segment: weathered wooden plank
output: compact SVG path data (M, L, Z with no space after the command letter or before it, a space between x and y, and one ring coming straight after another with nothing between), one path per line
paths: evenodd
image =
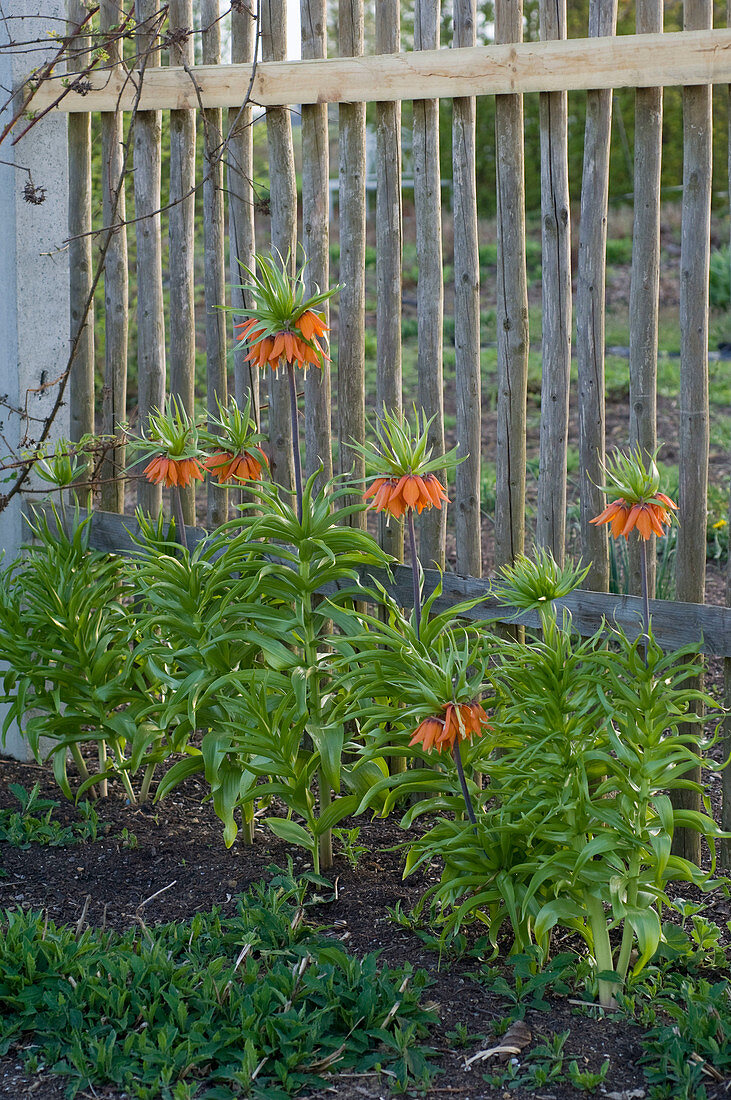
M464 460L456 469L455 521L458 571L475 576L481 576L481 548L480 477L481 463L481 392L479 335L480 319L475 140L476 102L473 96L453 100L452 150L454 234L454 294L456 405L456 431ZM453 44L455 48L475 47L476 0L454 0L453 19Z
M638 88L635 94L634 194L634 221L630 299L629 372L630 422L629 426L630 446L649 456L654 455L657 448L657 349L659 312L661 180L663 88ZM636 0L636 28L639 33L661 32L663 24L663 0ZM636 540L632 540L629 548L630 592L640 595L642 590L640 550ZM656 576L655 536L651 537L648 548L647 577L649 594L654 595Z
M137 252L138 390L138 430L145 431L151 409L162 407L165 394L165 337L162 274L161 224L159 215L161 192L161 116L158 110L138 112L135 123L134 146L134 182ZM159 18L157 0L136 0L136 37L141 79L146 80L149 73L160 64L158 29ZM145 513L158 514L162 503L162 489L139 476L137 495L138 503Z
M252 183L254 175L253 158L253 109L249 104L230 108L228 117L229 141L227 164L227 175L229 206L229 238L232 305L242 307L247 304L241 286L249 280L241 264L253 271L255 251L254 193ZM245 343L236 341L237 330L233 329L234 394L239 407L244 407L247 396L251 396L253 417L259 423L259 399L260 385L259 370L246 361L248 350ZM233 63L251 63L254 55L257 22L254 11L243 5L231 9L231 57ZM242 321L243 317L234 313L232 317L232 325Z
M567 145L567 96L565 92L548 92L540 96L541 192L542 226L543 320L542 345L543 372L542 376L539 474L536 533L536 542L551 551L557 562L563 563L565 551L566 491L566 471L571 340L571 232ZM540 31L543 40L563 39L566 35L566 0L540 0Z
M326 103L302 105L302 241L308 264L305 274L308 295L329 286L329 131ZM321 368L308 370L304 383L306 416L305 425L306 475L310 476L322 465L322 482L332 477L332 386L330 362L325 358ZM326 54L327 13L325 0L300 0L302 58L324 58ZM329 324L330 309L327 301L322 308Z
M712 166L711 87L685 87L683 91L683 191L681 225L680 327L681 331L680 401L679 524L676 558L676 593L679 599L702 604L705 595L707 500L709 440L708 339L708 300ZM712 26L713 0L683 0L684 28L695 29ZM700 862L700 836L691 830L682 828L674 836L673 851L695 862ZM680 790L672 793L673 805L700 811L701 801L698 792ZM700 767L686 774L689 780L700 781ZM682 729L689 734L697 734L697 728L691 725ZM700 671L697 686L702 687L703 675Z
M650 605L654 635L668 652L690 644L698 644L704 653L731 657L731 607L651 600ZM560 612L563 607L571 613L574 626L583 636L595 633L605 623L624 629L633 639L642 631L642 600L628 595L614 595L580 590L555 603ZM435 570L426 570L425 575L425 594L430 594L441 579L443 593L436 606L443 610L461 601L481 597L481 603L464 615L468 619L489 622L514 622L537 628L541 621L537 613L522 612L500 605L490 594L491 580L464 577L451 573L441 574ZM93 514L90 543L96 549L127 556L136 548L131 536L140 534L135 517L97 511ZM402 606L409 607L413 602L412 574L409 566L395 566L392 581L385 571L363 568L362 582L371 586L373 578L381 582ZM192 548L207 536L202 528L187 528L188 545ZM28 503L26 510L41 507ZM48 508L46 514L50 522L53 516ZM89 514L82 510L81 519Z
M544 41L517 45L492 45L455 50L417 51L392 55L259 64L252 91L253 101L263 106L325 102L359 102L624 87L645 87L728 82L731 75L731 30L624 36L601 41L575 38L567 42ZM121 72L102 69L91 75L92 89L83 95L70 91L55 109L62 111L114 110L119 97L121 110L131 110L137 92ZM249 65L197 67L196 80L204 106L223 107L241 105L252 73ZM140 104L145 110L197 108L199 98L185 70L167 69L154 73L146 83ZM33 110L46 109L64 89L60 78L49 78L34 95Z
M91 121L89 116L70 116L68 127L69 206L68 222L70 243L69 248L71 342L80 332L69 380L70 437L74 442L95 431L94 412L94 308L86 309L92 282L92 239L90 235L92 222L91 171ZM82 35L74 39L69 52L68 66L69 72L77 72L88 65L89 35ZM74 34L88 16L88 11L82 0L68 0L69 33Z
M178 396L190 417L194 414L195 349L194 275L194 242L196 131L196 113L192 110L170 111L169 224L169 281L171 325L170 330L170 392ZM170 64L194 65L192 0L169 0ZM185 524L195 525L195 486L179 489Z
M203 216L204 240L204 277L206 321L207 410L210 417L218 416L218 404L226 405L228 400L225 313L219 308L226 303L225 283L224 196L222 148L223 140L223 122L221 108L207 108L203 113L204 145ZM218 0L201 0L202 46L204 64L214 65L220 63L221 53L220 9ZM207 523L210 528L225 523L228 517L228 490L219 485L214 478L209 478L207 485Z
M127 420L126 403L128 340L128 261L126 220L126 204L123 173L123 116L119 113L104 113L101 117L102 149L102 218L105 226L117 226L109 241L105 258L104 283L105 362L102 401L102 431L105 436L121 438L118 428ZM101 468L101 507L107 511L124 512L125 483L124 479L125 457L124 447L118 446L110 451ZM100 0L100 28L103 34L118 23L118 0ZM111 63L118 61L121 54L120 43L111 39L106 47Z
M726 709L726 715L723 726L723 740L722 745L725 759L731 756L731 656L724 659L724 705ZM731 767L727 767L722 774L723 794L721 824L723 830L731 833ZM728 116L728 184L729 199L731 203L731 83L727 90ZM725 869L731 868L731 838L721 841L721 863ZM731 555L729 553L727 563L726 606L731 608ZM731 26L731 0L727 0L727 26ZM730 531L731 529L731 493L730 491L728 517Z
M377 354L376 407L379 415L384 408L398 412L402 410L402 351L401 347L402 249L401 130L401 104L390 101L376 104L376 166L377 188L376 202ZM376 6L376 54L398 53L400 43L400 0L384 0ZM395 557L403 558L403 524L394 522L387 524L381 516L380 541L385 550ZM422 555L425 550L422 531Z
M526 404L529 344L526 250L523 121L523 104L521 95L496 96L496 170L498 266L497 283L498 380L496 454L495 566L508 563L524 550L525 536L526 452ZM523 0L497 0L495 7L495 35L498 42L520 42L522 37Z
M339 109L339 193L340 291L338 303L338 360L337 375L339 427L339 459L341 472L351 471L356 480L365 477L364 460L349 447L351 440L361 444L365 437L365 374L364 351L365 316L365 234L366 212L365 189L365 104L361 102L343 102ZM364 49L364 25L363 0L339 0L339 51L341 56L359 57ZM358 513L350 520L354 524L365 526L365 513Z
M297 234L297 198L291 120L289 111L282 107L267 108L266 116L269 166L271 225L271 245L294 271ZM288 488L294 485L294 471L292 453L292 429L288 378L285 371L267 371L268 399L268 422L271 472L276 481ZM262 0L260 7L262 54L264 61L278 61L286 56L287 0Z
M444 453L443 348L443 318L444 308L439 107L438 99L415 100L413 107L413 134L412 145L418 277L417 290L417 355L418 407L434 420L429 430L429 443L435 454ZM443 567L445 558L446 511L433 509L422 513L418 521L423 565L434 564ZM414 11L414 44L416 50L434 50L439 46L440 0L417 0Z
M576 316L578 380L580 476L580 519L583 561L590 563L586 587L600 591L608 591L610 574L608 535L606 525L594 526L590 521L604 509L604 497L601 488L604 478L605 456L605 382L604 359L605 332L606 243L612 103L612 91L603 89L587 91L579 240ZM613 35L616 29L617 0L589 0L589 33L596 37Z

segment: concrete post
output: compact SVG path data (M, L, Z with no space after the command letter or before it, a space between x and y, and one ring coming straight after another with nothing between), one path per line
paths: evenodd
M15 146L10 143L26 123L22 120L0 146L0 412L0 461L34 446L58 392L55 380L65 371L69 352L69 255L63 244L67 231L68 203L67 128L65 116L59 114L42 119ZM64 0L10 0L2 5L0 20L0 133L17 109L17 101L7 102L10 88L15 92L35 69L42 67L59 47L50 35L66 33ZM18 553L24 537L20 494L0 514L0 545L6 566ZM27 746L18 730L10 729L3 752L21 760L30 758ZM50 439L69 435L68 408L62 406ZM0 484L0 495L6 493L12 483ZM4 716L0 705L0 727Z

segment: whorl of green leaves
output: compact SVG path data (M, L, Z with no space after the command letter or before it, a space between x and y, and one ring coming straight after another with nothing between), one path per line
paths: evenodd
M428 429L436 417L427 418L426 413L414 411L414 424L401 412L390 412L384 407L373 426L374 441L361 444L352 440L347 446L365 459L367 477L372 478L377 476L399 478L406 474L423 475L442 471L448 476L454 473L456 466L465 459L457 457L458 446L442 455L433 456L428 441Z
M172 393L160 408L153 408L150 412L146 429L139 437L131 437L128 445L132 452L139 454L138 463L151 456L165 452L167 456L178 460L199 457L201 453L198 443L198 431L194 421L187 412L180 398Z
M249 280L238 288L254 297L253 307L230 306L238 316L256 318L258 323L256 327L257 340L295 327L302 314L309 310L317 312L324 302L340 291L339 285L307 297L304 275L306 260L294 274L290 274L290 253L285 260L276 248L269 256L257 252L255 259L255 271L238 261Z

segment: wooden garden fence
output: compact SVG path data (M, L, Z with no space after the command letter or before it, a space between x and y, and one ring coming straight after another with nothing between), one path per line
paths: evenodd
M252 377L220 304L241 305L238 261L252 267L255 249L295 256L298 242L308 257L307 286L329 284L329 180L338 175L341 291L336 306L337 369L310 370L305 381L306 463L311 473L322 461L330 474L332 390L336 394L338 455L365 434L366 103L376 103L377 407L420 406L431 418L431 443L444 446L443 320L444 306L439 100L451 99L456 437L467 459L457 468L454 510L457 574L476 583L482 572L480 494L481 408L478 209L476 189L475 96L495 96L496 137L498 385L496 455L495 562L500 566L535 541L563 560L566 545L568 420L573 325L576 331L582 555L592 563L584 608L611 618L633 597L610 597L607 529L587 522L604 507L599 486L605 457L605 274L612 89L635 88L634 218L630 305L628 443L650 453L656 451L657 349L660 266L660 188L663 87L682 86L684 155L680 271L679 505L677 604L653 604L655 628L677 644L702 635L706 649L726 658L727 699L731 700L731 610L698 606L704 603L709 436L708 323L711 188L712 84L731 84L731 29L712 29L712 0L683 0L683 32L663 33L663 0L636 0L636 34L616 36L617 0L591 0L584 38L567 39L566 0L540 0L540 42L523 42L522 0L495 0L494 45L476 46L476 0L452 0L452 48L440 50L441 0L415 0L412 51L400 52L400 0L377 0L374 54L364 55L363 0L339 0L337 42L328 41L326 0L301 0L302 61L285 61L286 0L260 0L258 15L240 0L227 12L232 64L222 64L219 0L200 0L200 56L195 64L192 0L136 0L135 12L123 12L116 0L98 0L105 57L88 37L89 8L82 0L68 0L72 71L40 80L27 107L69 114L73 352L69 386L73 432L79 437L95 425L93 284L100 247L104 260L103 432L112 435L133 410L127 408L128 310L128 233L136 237L138 424L172 389L192 412L195 365L194 224L196 193L202 193L208 409L232 389L240 402L250 392L268 430L273 475L286 484L291 481L288 396L279 378ZM536 528L526 531L526 396L529 345L524 182L523 93L540 92L543 362ZM418 393L402 393L401 350L402 267L401 102L413 101L412 149L417 260ZM573 289L567 142L567 92L587 91L576 285ZM267 112L270 233L255 240L252 123L261 108ZM101 113L103 227L92 234L90 115ZM435 511L422 517L422 557L440 568L445 564L445 518ZM117 449L103 472L102 508L123 512L122 457ZM216 527L227 514L226 490L210 485L204 526ZM169 192L161 194L161 111L170 111ZM339 167L330 169L328 105L337 104ZM301 113L301 191L297 193L291 107ZM161 508L161 489L139 481L138 501L146 511ZM163 273L160 209L166 209L169 227L169 261ZM124 176L134 170L134 219L125 208ZM166 363L163 274L171 290ZM185 522L196 524L194 498L186 495ZM631 558L632 590L639 593L639 559ZM136 21L134 57L126 36L132 14ZM387 549L401 551L396 528ZM233 347L233 373L225 369Z

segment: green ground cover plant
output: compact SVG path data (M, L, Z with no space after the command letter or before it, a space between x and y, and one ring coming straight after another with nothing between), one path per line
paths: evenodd
M18 784L10 784L9 789L19 806L18 810L0 808L0 842L6 842L16 847L27 848L32 843L57 847L63 847L83 842L96 840L99 833L99 821L97 813L91 803L85 800L78 803L77 807L81 820L65 826L52 817L59 805L57 801L40 797L40 784L36 782L30 792Z
M305 919L307 881L295 881L289 873L280 873L266 886L255 886L240 898L236 917L224 918L216 912L196 915L192 920L116 934L53 925L42 914L6 911L0 920L0 1054L21 1042L28 1071L44 1066L67 1079L69 1098L98 1085L115 1084L141 1100L227 1100L241 1095L275 1100L326 1084L328 1072L350 1067L387 1069L401 1088L428 1070L429 1048L423 1041L435 1014L419 1004L425 981L424 973L378 965L375 955L359 959L347 953L338 942L311 927Z

